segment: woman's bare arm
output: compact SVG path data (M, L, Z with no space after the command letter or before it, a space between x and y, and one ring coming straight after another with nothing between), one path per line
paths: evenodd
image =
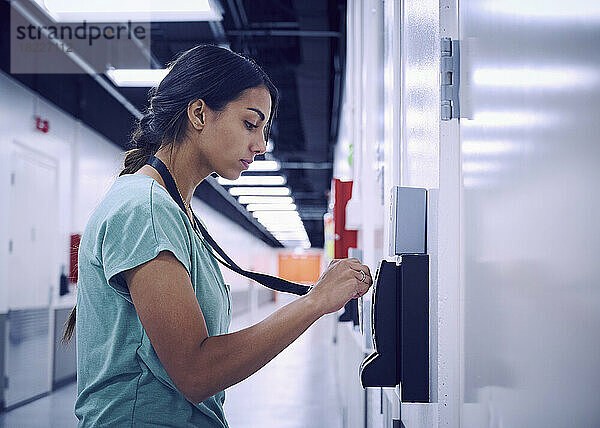
M228 334L209 337L202 312L194 294L190 279L183 265L169 251L163 251L154 259L124 273L134 304L144 328L161 362L175 385L189 401L197 403L253 374L289 345L323 314L339 309L352 297L364 294L370 285L357 281L362 275L355 269L363 269L368 274L368 268L354 261L344 262L342 266L330 265L329 271L336 270L328 277L324 274L315 290L280 309L261 322L243 330Z

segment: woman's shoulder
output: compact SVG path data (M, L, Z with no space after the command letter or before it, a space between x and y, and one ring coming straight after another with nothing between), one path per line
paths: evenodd
M139 174L129 174L118 177L93 212L89 219L90 226L95 225L99 226L104 223L111 222L126 223L130 226L147 222L159 221L169 213L168 217L175 218L179 217L179 208L164 188L151 177Z
M180 236L184 238L188 235L185 224L185 214L172 199L166 190L160 184L150 177L138 174L129 174L118 177L89 218L82 236L82 241L89 239L92 244L102 237L109 236L114 240L122 241L124 239L139 240L144 233L151 233L155 237L162 239L163 235L174 237Z
M142 174L126 174L116 179L111 190L107 195L107 199L114 199L116 203L121 203L124 208L130 208L138 206L160 206L166 209L178 209L177 205L173 200L165 188L160 185L156 180L149 176Z

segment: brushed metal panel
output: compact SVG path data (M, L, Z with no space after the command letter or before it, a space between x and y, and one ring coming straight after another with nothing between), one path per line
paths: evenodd
M48 379L49 375L49 307L39 309L29 309L9 311L7 317L7 334L5 342L6 352L6 375L9 379L8 386L5 390L5 401L6 407L12 407L49 391Z
M5 365L5 340L6 318L7 314L0 314L0 411L3 409L5 404L4 399L4 387Z
M600 170L600 116L597 106L600 95L600 10L597 2L578 0L566 2L473 0L460 2L462 77L461 122L464 234L464 386L463 427L600 427L600 370L600 343L597 339L600 322L600 288L597 256L600 251L600 227L598 223Z

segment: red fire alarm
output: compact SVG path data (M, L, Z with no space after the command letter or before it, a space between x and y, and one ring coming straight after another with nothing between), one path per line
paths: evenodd
M36 125L36 129L46 134L49 130L49 121L45 120L38 116L35 116Z
M338 179L333 179L333 193L332 195L334 200L333 215L335 232L334 255L336 259L348 257L348 248L357 246L357 230L346 230L346 218L345 211L347 203L351 199L353 182L351 181L342 181Z

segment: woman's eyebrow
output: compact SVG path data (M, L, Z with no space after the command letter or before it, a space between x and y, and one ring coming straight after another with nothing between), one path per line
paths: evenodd
M265 119L265 115L258 109L249 107L249 108L246 109L256 112L259 116L261 121L263 121Z

